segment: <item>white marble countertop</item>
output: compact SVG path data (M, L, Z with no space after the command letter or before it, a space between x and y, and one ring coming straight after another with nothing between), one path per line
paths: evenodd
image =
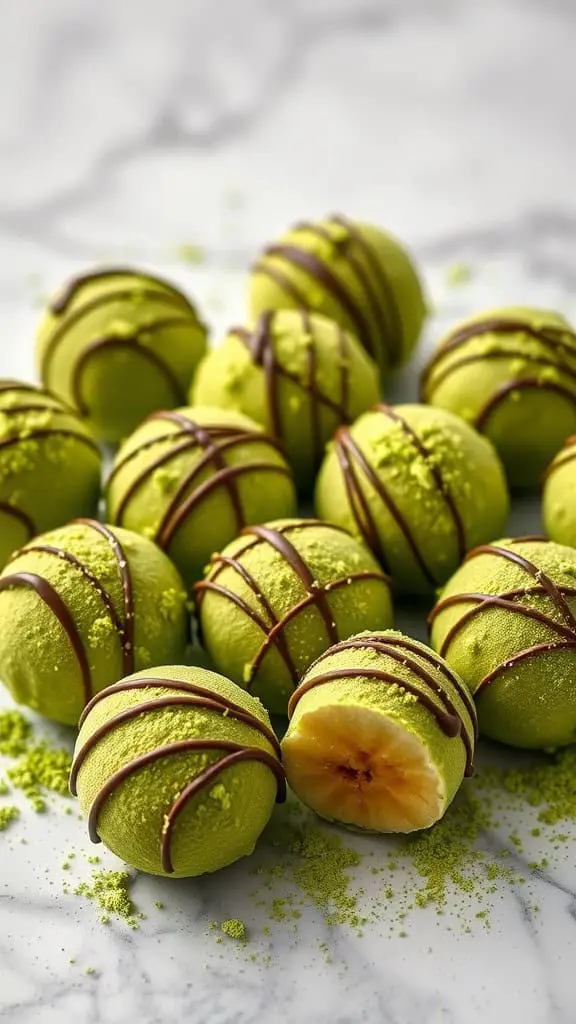
M216 332L242 316L243 271L257 247L292 220L336 209L386 225L412 244L426 272L441 322L477 307L520 301L557 307L576 316L576 121L574 117L576 6L569 0L278 0L148 0L138 5L108 0L86 6L70 0L3 0L0 56L0 375L30 375L38 298L91 260L139 261L175 278L197 296ZM131 890L137 907L147 915L136 932L115 921L104 927L87 901L64 895L62 862L73 847L72 881L88 876L90 848L84 825L57 799L45 815L36 815L21 801L21 818L0 836L0 1018L12 1024L111 1024L191 1021L195 1024L350 1024L362 1021L379 1024L573 1024L576 1020L576 871L573 845L546 871L527 872L537 915L517 887L501 883L490 901L490 926L473 925L469 933L427 908L406 922L405 937L381 915L361 936L345 925L328 928L316 908L306 907L295 931L267 921L253 902L250 864L240 864L213 878L186 883L137 877ZM252 938L246 948L217 940L208 923L231 917L244 919ZM369 867L360 866L354 879L367 909L382 899ZM530 833L534 816L517 812L526 862L543 855ZM447 288L446 267L457 260L471 264L472 280L458 288ZM207 260L198 268L179 261L176 250L184 243L205 247ZM376 864L387 840L346 838ZM517 524L534 527L537 514L530 504L519 510ZM396 386L396 395L414 395L413 369ZM484 837L496 851L509 833ZM104 852L103 867L119 866Z

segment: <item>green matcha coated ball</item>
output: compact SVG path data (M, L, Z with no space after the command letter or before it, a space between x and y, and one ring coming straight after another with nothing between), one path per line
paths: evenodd
M249 305L254 318L269 309L304 308L330 317L355 334L383 373L407 361L417 342L427 313L425 297L415 266L405 248L394 238L377 227L336 215L320 220L296 225L263 251L252 269L249 292Z
M246 525L295 514L296 494L292 475L276 441L264 434L261 427L246 416L229 410L206 407L193 407L153 414L140 426L119 451L108 484L108 520L150 537L168 554L180 571L186 583L190 585L202 577L205 566L212 553L226 546Z
M100 492L101 455L95 441L75 414L52 395L31 385L15 381L0 380L0 566L4 565L12 553L37 534L63 524L76 517L94 515L97 510Z
M213 558L204 581L195 585L204 644L218 669L261 699L271 713L284 714L291 694L309 665L332 644L364 629L386 628L391 625L392 611L388 582L367 550L344 530L315 520L279 520L264 525L245 528L240 536Z
M448 582L431 616L431 636L433 646L463 678L475 696L481 733L491 738L515 747L544 749L561 747L576 742L576 553L573 549L538 538L522 538L495 542L472 551L463 565Z
M44 384L78 411L97 437L108 443L124 439L152 410L172 408L183 403L195 370L206 349L207 332L192 304L175 286L146 272L128 268L97 268L71 280L51 303L39 329L37 341L37 363Z
M76 724L84 707L94 694L130 672L161 663L183 659L188 635L186 596L181 579L172 563L152 542L130 531L109 527L92 520L82 520L40 536L16 554L0 576L0 677L15 700L66 726Z
M513 488L533 488L538 485L541 475L566 438L576 432L576 334L564 318L552 312L523 308L503 308L482 313L461 322L441 341L422 378L422 400L460 415L493 443L504 464L510 484Z
M339 428L326 457L317 482L316 505L319 516L349 530L368 545L401 593L428 594L447 580L470 548L501 533L508 518L509 502L503 469L492 445L456 416L442 410L418 405L378 406L361 416L351 428Z
M543 493L542 513L545 530L550 540L572 547L576 547L576 434L566 440L564 446L552 462L545 475Z
M326 444L339 424L351 421L379 398L379 380L377 368L353 336L325 317L294 310L263 314L253 332L240 328L231 330L222 345L210 353L201 364L192 392L192 401L238 411L251 417L281 443L302 490L310 490Z
M251 853L272 812L275 800L285 798L285 780L279 757L280 749L266 712L258 700L222 676L202 668L164 667L134 674L97 695L82 715L71 776L71 789L77 793L94 842L100 841L134 868L157 875L194 876L218 870Z

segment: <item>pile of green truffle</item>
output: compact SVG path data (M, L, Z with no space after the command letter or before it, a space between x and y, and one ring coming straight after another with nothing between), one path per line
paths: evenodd
M38 331L37 362L42 385L0 380L0 677L15 700L60 723L79 728L70 782L88 819L89 835L141 870L180 877L214 871L250 853L288 785L320 816L357 829L402 833L430 828L441 819L472 766L479 733L515 747L547 749L571 745L576 734L576 333L560 314L510 307L468 317L441 340L421 378L420 404L389 406L383 400L393 371L410 360L428 312L420 277L405 247L377 227L337 215L298 224L264 249L250 270L247 318L208 352L207 329L190 298L169 281L126 267L95 268L70 281L51 302ZM505 538L511 490L541 487L548 537ZM429 602L430 647L392 629L395 599ZM299 501L313 495L318 518L298 518ZM269 715L289 716L283 741L278 740ZM103 445L118 446L102 481Z

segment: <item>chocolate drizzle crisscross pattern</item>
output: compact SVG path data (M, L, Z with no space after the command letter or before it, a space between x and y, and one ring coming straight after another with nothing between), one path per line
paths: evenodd
M390 636L386 634L372 634L349 639L330 648L309 668L306 678L294 692L288 704L288 714L291 718L300 699L312 689L325 683L345 679L358 679L373 680L395 686L412 695L435 719L440 729L450 738L460 737L465 748L466 760L465 775L470 776L473 772L473 758L475 741L478 735L475 705L467 688L450 668L431 652L403 637ZM317 672L325 661L335 655L348 650L369 650L402 665L414 675L414 683L396 673L374 666L348 668L344 666ZM422 661L428 664L445 679L444 685L437 680L426 667L422 666ZM465 709L464 714L450 694L450 689L455 690Z
M393 365L399 362L402 350L403 326L393 286L386 274L382 262L355 223L336 213L326 219L326 226L321 222L301 222L292 229L315 235L339 250L345 259L358 284L362 298L360 302L355 293L337 274L329 263L303 245L279 243L268 246L253 268L254 273L267 276L282 288L299 308L309 308L309 301L301 289L282 271L281 267L266 257L275 257L303 271L321 286L347 317L360 341L369 353L376 358L382 349L387 353L387 360ZM348 232L343 239L333 238L329 229L330 223Z
M99 742L118 727L141 716L155 712L186 708L206 711L233 719L249 726L265 738L272 748L273 754L259 747L244 746L228 740L212 739L185 739L161 746L137 756L111 775L93 801L89 815L89 833L93 842L99 842L98 823L101 812L106 802L122 783L140 770L158 761L178 754L222 752L223 756L198 773L174 799L165 816L165 825L160 838L160 854L163 870L169 874L173 873L172 846L173 833L179 817L193 798L213 783L224 770L244 761L258 762L267 766L277 778L277 802L285 801L286 793L285 777L280 761L280 745L273 731L251 712L220 694L194 683L153 677L122 681L97 694L85 709L80 721L82 727L92 709L102 700L121 692L159 690L171 691L164 696L155 696L125 708L111 717L93 732L75 756L70 778L70 790L76 796L79 773L88 755L97 748Z
M463 628L484 612L492 608L500 608L512 614L530 619L543 625L560 639L549 642L539 643L517 652L495 668L481 680L475 691L476 697L488 686L514 666L548 652L576 649L576 617L567 599L576 597L576 587L557 584L539 567L519 552L496 545L483 545L468 553L466 563L485 554L504 559L518 567L536 583L515 588L500 594L466 593L452 595L439 600L429 617L429 626L433 625L441 613L447 609L461 605L472 605L446 633L439 652L442 657L447 656L451 645ZM538 596L549 598L557 613L558 618L523 601ZM544 537L523 537L507 543L514 545L531 542L548 543Z
M112 599L98 578L73 554L61 548L42 543L26 546L12 556L11 563L28 554L41 553L57 558L67 564L80 575L98 595L104 606L121 644L123 673L128 674L134 671L134 599L131 575L127 558L119 541L109 528L95 520L81 519L75 522L99 533L107 542L117 563L123 588L123 615L119 616ZM16 586L27 587L34 590L40 598L49 608L65 632L75 654L82 680L84 693L84 704L91 700L92 692L92 682L89 661L81 635L71 612L52 584L39 575L26 572L16 572L0 578L0 591Z
M421 551L408 519L401 511L382 479L347 427L341 427L336 433L334 439L334 449L341 471L351 512L358 530L386 571L390 570L387 554L362 485L362 477L385 506L397 525L422 574L430 586L437 587L439 583ZM429 449L402 416L389 406L378 404L374 410L391 419L397 424L411 441L417 454L423 461L431 476L437 491L443 500L452 519L458 548L458 562L463 559L467 547L465 526L454 497Z
M494 360L509 360L520 359L532 365L555 371L574 381L574 388L569 387L561 381L533 375L514 377L497 388L477 412L474 422L476 428L482 432L493 412L509 394L522 390L542 389L554 392L576 405L576 335L567 325L565 329L551 326L538 328L527 321L495 317L457 328L446 340L435 353L425 369L421 379L421 401L430 401L435 388L464 366ZM447 356L466 347L469 342L490 333L505 335L522 333L536 340L549 354L540 356L526 351L522 346L496 349L464 355L442 368L442 364ZM569 357L574 361L571 366L564 357Z
M255 364L262 367L265 375L267 403L273 436L280 441L286 441L286 430L282 419L278 387L283 378L295 384L308 396L313 453L317 463L324 452L325 435L322 425L322 409L327 410L335 416L337 423L350 422L350 358L348 338L342 326L336 325L340 374L340 394L338 400L331 399L324 391L319 373L317 346L313 321L307 310L302 309L302 332L308 336L306 377L295 373L282 365L276 354L274 340L274 322L278 312L268 311L262 314L253 332L243 328L234 328L228 333L242 341Z
M74 421L70 422L70 411L58 399L50 393L34 386L13 381L3 380L0 384L0 394L24 392L28 396L7 407L0 407L0 417L16 418L27 413L48 413L53 415L55 422L54 426L37 426L30 429L30 425L16 423L12 435L0 439L0 452L28 442L47 439L54 437L71 438L90 448L100 457L99 449L95 441L84 432L80 426L78 430L74 430ZM37 400L31 401L33 395Z
M158 444L169 442L170 447L141 470L123 493L114 517L116 523L121 524L132 499L153 473L184 453L200 449L203 453L201 457L183 477L165 510L154 537L155 542L164 549L168 548L178 530L202 501L221 486L226 490L235 516L237 531L241 530L246 522L238 481L241 477L254 472L267 472L291 478L291 472L287 466L271 461L258 460L231 465L227 463L226 454L240 446L263 444L281 452L280 443L265 434L223 424L202 426L179 412L162 411L149 416L147 422L158 420L174 424L179 430L159 435L142 443L117 462L108 479L107 488L123 469L142 453ZM197 480L208 467L214 473L198 485Z
M105 349L117 350L137 347L139 355L154 365L171 389L176 403L183 402L186 396L185 387L170 366L157 352L143 344L147 336L175 327L195 325L203 327L194 308L185 296L172 283L122 267L92 271L72 279L66 288L51 304L50 309L53 314L61 317L60 321L55 325L44 352L41 369L43 380L48 384L53 359L61 341L68 331L90 313L114 303L147 300L166 307L172 313L164 317L158 317L149 323L139 323L131 334L119 336L109 335L91 340L84 348L72 371L71 388L75 405L86 416L89 411L82 395L82 378L87 364L94 354ZM125 283L79 305L69 313L69 308L84 286L98 280L132 277L136 279L132 286Z
M207 591L216 593L235 604L257 625L264 635L263 642L253 658L249 668L246 684L248 691L252 688L259 668L269 650L275 649L281 657L295 687L299 680L299 670L291 652L285 632L286 628L306 608L315 607L323 621L328 644L336 643L339 639L337 628L329 600L329 593L358 581L376 580L386 582L385 576L379 572L364 571L352 573L323 585L316 581L309 567L287 535L294 530L314 528L328 525L315 520L303 520L274 529L265 526L245 528L241 534L253 538L233 557L214 556L211 563L212 567L208 578L194 586L199 607ZM282 617L277 616L257 582L243 565L241 559L246 552L260 543L266 543L282 556L304 586L306 596L286 611ZM257 610L246 600L218 582L219 576L226 568L234 570L254 595L261 607ZM328 529L340 529L331 525Z
M572 435L566 440L562 449L555 458L544 474L542 480L543 484L558 470L576 459L576 435Z

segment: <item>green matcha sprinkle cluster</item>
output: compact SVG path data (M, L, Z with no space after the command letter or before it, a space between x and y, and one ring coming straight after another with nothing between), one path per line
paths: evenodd
M246 944L248 940L247 930L245 925L240 919L230 919L221 923L220 928L221 932L230 938L242 944Z
M0 807L0 832L5 831L13 821L19 817L19 811L17 807L13 805L9 805Z
M21 756L25 751L28 744L31 732L30 722L17 710L5 710L0 713L0 754L13 758Z
M129 888L133 878L128 871L110 871L98 869L92 872L91 882L81 882L74 890L74 895L82 896L94 902L97 908L103 912L100 918L101 923L107 924L111 917L123 919L130 928L134 930L139 928L139 923L144 916L137 912L130 897Z
M71 766L71 757L65 749L52 749L46 743L42 742L33 746L29 746L18 760L15 765L7 770L7 776L14 787L21 790L31 803L34 810L41 813L46 809L45 791L56 793L62 796L69 796L68 782Z

